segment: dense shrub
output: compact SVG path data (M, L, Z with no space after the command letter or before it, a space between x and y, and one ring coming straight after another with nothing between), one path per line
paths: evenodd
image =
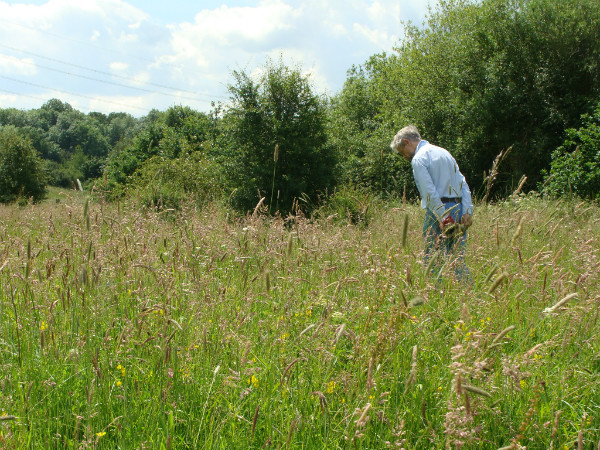
M42 199L46 192L46 175L43 168L43 164L30 140L22 135L14 126L0 127L0 202L9 203L21 198L32 199L37 202Z
M596 0L449 0L440 2L431 10L423 27L405 25L406 34L392 53L371 57L362 70L351 73L335 107L345 120L339 121L340 131L352 135L348 142L340 141L340 151L348 150L352 171L365 179L372 190L378 192L385 182L369 173L376 162L370 149L375 147L380 136L372 131L374 127L388 133L387 146L396 130L411 123L417 125L424 138L452 151L476 196L495 158L502 151L514 147L498 174L493 194L497 196L512 192L523 175L527 176L526 190L535 187L542 178L542 170L550 167L552 153L565 139L564 129L581 127L581 114L592 112L600 94L600 3Z
M181 209L189 200L198 205L203 205L217 198L223 190L223 185L220 165L197 152L192 154L173 159L165 158L161 156L155 156L147 160L139 170L133 176L126 191L129 196L137 197L144 206L154 208Z
M573 194L585 198L600 199L600 104L593 115L586 115L582 117L583 124L581 128L567 130L567 137L563 144L552 155L551 167L542 186L542 191L548 194L559 196Z
M230 150L226 163L231 187L234 192L231 198L234 207L243 212L252 210L262 196L271 213L278 211L284 214L292 210L295 203L299 198L306 197L313 201L333 184L333 175L335 163L335 155L327 145L327 136L325 126L325 105L321 98L314 93L308 78L297 69L278 64L268 63L261 78L255 80L243 72L234 72L235 84L229 87L234 100L225 118Z
M336 223L341 223L357 225L368 225L373 217L373 206L375 202L373 195L369 193L366 189L360 189L347 185L337 187L332 194L328 196L315 212L315 217Z

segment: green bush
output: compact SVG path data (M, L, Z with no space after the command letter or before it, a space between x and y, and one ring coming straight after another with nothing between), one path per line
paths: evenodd
M292 210L296 201L303 197L316 198L332 186L335 163L335 154L327 145L327 136L325 126L325 105L321 98L314 93L309 80L299 69L269 62L260 78L256 81L244 72L234 72L235 85L229 86L233 104L225 116L226 130L229 138L228 171L229 183L234 193L231 197L231 203L238 211L245 212L252 210L263 196L271 214L278 211L283 215Z
M550 171L546 175L545 180L541 187L542 192L555 196L574 195L590 199L600 199L600 104L593 115L582 115L582 128L567 130L567 138L561 146L553 152Z
M29 138L24 137L13 125L0 128L0 203L11 203L20 198L31 198L35 202L44 198L46 191L46 176L42 162Z
M369 194L350 186L342 186L333 193L319 209L315 215L318 217L334 221L336 223L344 223L356 225L368 225L372 218L373 197Z
M138 198L141 204L147 207L158 209L175 209L179 210L189 201L202 205L216 199L223 191L221 169L219 165L205 156L197 152L189 155L184 155L178 158L170 159L159 156L155 156L147 160L137 172L132 177L127 189L127 195Z

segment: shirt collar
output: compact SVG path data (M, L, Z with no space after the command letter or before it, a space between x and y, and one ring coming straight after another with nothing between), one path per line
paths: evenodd
M420 140L420 141L417 146L415 150L415 156L419 150L424 146L428 144L429 144L429 142L425 140Z

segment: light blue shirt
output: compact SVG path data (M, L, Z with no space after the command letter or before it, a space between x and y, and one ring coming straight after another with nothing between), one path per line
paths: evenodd
M456 198L460 196L463 214L472 214L473 210L471 191L454 158L447 150L431 144L422 139L418 144L411 162L414 178L421 197L421 204L423 209L429 209L442 219L445 209L440 197Z

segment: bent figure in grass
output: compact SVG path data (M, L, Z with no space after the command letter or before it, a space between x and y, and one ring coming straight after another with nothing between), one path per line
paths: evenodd
M468 281L470 277L468 269L464 261L464 255L466 247L466 231L472 224L473 207L470 189L454 158L446 149L433 145L422 139L417 128L411 125L400 130L391 142L392 149L411 162L414 178L421 197L422 208L426 210L423 231L425 246L425 263L432 268L433 274L438 276L440 268L437 256L441 253L454 258L454 272L458 280Z

